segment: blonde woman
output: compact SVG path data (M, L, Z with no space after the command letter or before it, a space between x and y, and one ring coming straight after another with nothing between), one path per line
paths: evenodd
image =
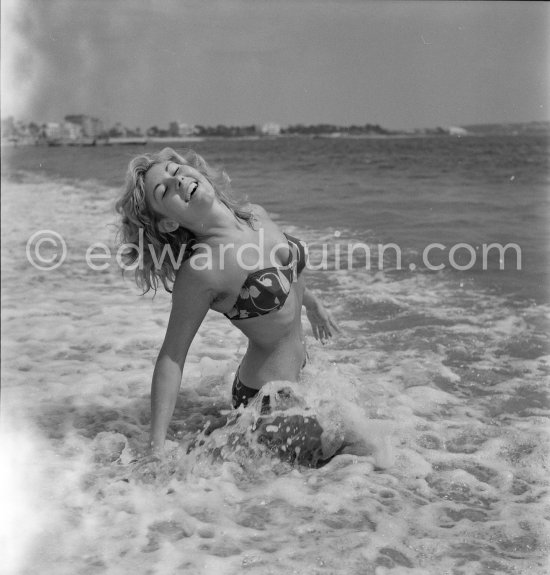
M228 178L224 171L211 168L202 157L191 151L182 156L168 147L157 154L142 154L130 161L124 193L117 203L117 211L122 215L121 242L139 245L140 233L145 247L141 255L136 248L125 253L126 263L131 264L142 258L135 270L136 280L145 292L163 285L172 295L172 307L166 334L155 365L151 393L151 447L154 453L162 454L167 430L173 413L190 344L209 309L225 315L248 339L248 346L237 372L233 386L233 407L245 405L267 382L280 380L297 382L307 357L301 321L301 307L305 307L315 338L322 340L331 337L337 326L319 300L306 288L303 273L307 256L307 248L305 243L282 232L261 206L237 200L230 189ZM288 443L289 438L285 436L266 443ZM317 423L312 430L318 435L323 431Z

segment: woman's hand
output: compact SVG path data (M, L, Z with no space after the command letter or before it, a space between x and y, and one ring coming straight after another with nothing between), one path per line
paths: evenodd
M159 480L167 481L175 472L177 457L176 450L178 443L166 440L169 453L167 453L165 447L159 447L157 448L151 447L145 452L138 453L136 459L130 462L131 477L145 483L153 483Z
M310 305L306 306L306 314L311 325L314 337L322 343L324 344L329 338L333 336L333 332L339 332L340 330L332 316L316 298L314 298Z

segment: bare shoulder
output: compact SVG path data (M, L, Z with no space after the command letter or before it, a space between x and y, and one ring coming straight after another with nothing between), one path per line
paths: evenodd
M223 279L220 271L213 267L204 254L194 254L182 264L177 273L173 288L173 298L177 299L181 297L196 299L207 300L211 302L216 298L221 290Z
M271 221L271 219L268 213L261 205L257 204L250 204L250 208L254 216L261 220L262 221L266 220Z

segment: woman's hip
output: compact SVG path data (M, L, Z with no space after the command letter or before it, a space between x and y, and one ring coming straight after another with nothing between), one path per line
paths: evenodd
M291 346L287 346L273 350L266 351L250 345L243 358L238 373L242 382L249 387L259 389L267 382L279 380L296 382L299 378L300 372L306 359L306 350L304 345L300 340Z

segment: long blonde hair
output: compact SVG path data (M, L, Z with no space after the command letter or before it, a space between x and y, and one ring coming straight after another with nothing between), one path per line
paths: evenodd
M144 182L146 173L153 165L168 161L192 166L207 178L214 188L217 198L229 208L236 217L253 226L253 215L245 198L237 198L231 190L229 177L223 169L212 168L201 156L192 150L188 150L182 155L167 147L155 154L142 154L132 159L129 164L124 188L120 197L116 203L116 211L122 216L118 235L120 244L131 244L122 254L122 259L128 268L135 265L135 281L145 294L152 288L156 293L160 281L169 293L176 276L177 268L170 257L164 257L163 250L170 251L178 261L182 248L184 252L181 262L190 257L195 237L190 231L182 227L171 233L162 232L159 228L160 217L151 209L146 200ZM142 254L139 247L142 233Z

